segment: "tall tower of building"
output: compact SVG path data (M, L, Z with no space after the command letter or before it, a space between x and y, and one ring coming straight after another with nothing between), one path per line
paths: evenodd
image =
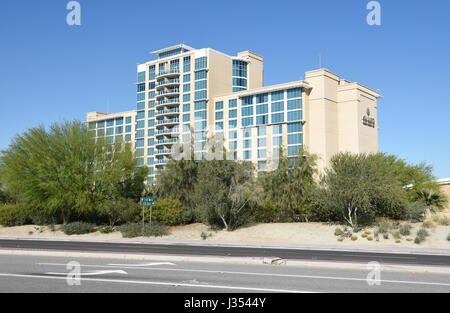
M263 87L263 58L249 51L243 52L233 57L209 48L195 49L181 44L153 52L157 59L138 66L137 83L136 152L139 166L146 165L150 168L149 184L153 183L157 171L162 169L169 160L172 153L172 147L181 140L190 140L193 130L194 144L194 150L196 157L201 158L206 152L205 147L207 139L207 127L214 124L214 98L219 95L243 91L253 88Z

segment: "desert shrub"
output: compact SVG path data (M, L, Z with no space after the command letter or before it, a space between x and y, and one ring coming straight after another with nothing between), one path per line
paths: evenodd
M266 222L264 223L272 222L276 222L278 218L278 214L279 210L277 206L271 201L267 200L261 205L256 207L255 210L255 220L258 222Z
M100 232L104 234L106 234L110 233L114 231L113 227L112 227L109 225L105 226L104 226L99 229Z
M425 237L429 236L429 232L426 229L422 228L417 232L417 236Z
M75 235L91 233L95 231L96 229L96 225L90 223L82 222L71 222L73 223L66 224L62 226L62 229L65 234L70 235Z
M409 224L405 224L400 227L399 231L401 235L406 236L410 235L411 225Z
M447 237L447 241L450 241L450 232Z
M425 221L424 221L422 225L425 228L434 228L435 226L433 222L429 220Z
M355 241L359 238L355 235L352 235L351 238L352 241Z
M368 235L365 233L364 232L361 236L364 238L366 238Z
M384 233L383 236L384 239L389 239L389 233Z
M139 204L134 200L130 198L119 197L115 199L103 201L97 208L100 215L96 219L96 223L107 221L111 228L122 223L125 223L129 221L133 221L135 217L141 214L141 208ZM99 221L101 217L104 221Z
M145 235L145 236L160 237L169 235L170 233L169 229L163 225L153 222L150 228L150 226L147 228L146 226Z
M401 234L399 230L398 231L394 231L392 234L395 240L396 239L401 239L402 235L401 237Z
M204 240L208 239L207 238L212 236L212 234L210 233L202 232L201 234L201 238Z
M340 236L344 233L343 232L340 228L336 228L334 232L334 235L336 236Z
M142 225L138 223L127 223L125 224L120 226L119 230L124 238L132 238L142 236Z
M30 222L29 213L25 206L21 204L7 204L0 206L0 224L6 227L19 226L24 225Z
M439 218L438 218L437 222L439 225L446 226L450 226L450 217L443 216Z
M425 217L425 213L427 210L427 206L420 201L416 201L416 202L411 203L406 206L404 215L403 219L412 222L420 222L424 221Z
M372 236L368 236L367 239L369 241L373 241L373 237Z
M35 212L31 214L31 220L32 224L36 225L43 226L54 224L59 222L57 218L45 212Z
M122 234L123 238L131 238L138 237L142 236L142 224L138 223L126 223L128 224L121 225L119 229ZM157 223L152 223L152 227L148 224L144 224L144 237L159 237L167 235L170 233L167 228Z
M382 234L388 233L390 228L390 223L386 221L384 221L380 223L378 228L378 232Z
M171 199L161 199L156 201L152 211L152 219L153 219L163 224L168 225L176 225L181 223L181 218L183 211L182 203L178 200ZM145 216L149 218L149 213Z
M426 237L430 235L429 234L428 231L424 228L422 228L417 232L416 237L414 241L416 244L420 244L421 242L425 241Z
M180 223L183 225L191 224L199 221L198 215L195 209L191 208L184 208L184 209L180 217Z

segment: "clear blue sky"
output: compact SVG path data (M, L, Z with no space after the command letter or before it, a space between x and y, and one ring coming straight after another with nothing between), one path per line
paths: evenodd
M366 22L368 0L297 0L293 1L229 0L160 1L138 0L80 0L82 15L82 26L69 27L66 23L66 0L1 0L0 8L0 149L7 148L13 136L37 125L72 119L84 120L87 111L106 111L108 98L110 112L134 109L136 96L136 64L150 60L149 52L178 43L184 43L195 48L209 47L233 55L240 51L251 50L264 56L265 85L303 79L305 71L318 68L321 53L324 66L350 80L355 80L380 91L384 98L379 101L380 150L397 155L413 163L424 161L433 165L437 178L450 177L450 102L448 98L450 62L450 2L446 0L419 1L407 0L381 0L382 26L368 26Z

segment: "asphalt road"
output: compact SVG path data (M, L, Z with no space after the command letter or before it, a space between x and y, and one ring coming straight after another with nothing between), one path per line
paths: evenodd
M140 253L156 254L179 255L210 256L258 257L276 257L284 259L303 260L345 261L365 263L375 261L384 264L421 265L450 266L450 255L432 255L389 253L361 252L347 251L323 251L317 250L281 249L250 248L246 247L208 246L199 246L183 244L170 244L124 243L92 242L57 241L22 240L9 239L5 240L0 240L0 248L5 249L34 249L39 250L99 252Z
M146 261L129 261L109 259L22 256L0 255L0 292L65 292L69 293L88 292L107 292L186 293L190 295L197 293L265 293L313 292L334 292L363 293L381 292L385 293L398 292L450 292L450 274L424 274L400 272L380 272L378 284L370 285L367 280L369 271L361 270L326 269L290 267L267 265L211 264L205 263ZM66 275L74 269L66 266L74 260L80 264L80 285L70 285L75 276Z

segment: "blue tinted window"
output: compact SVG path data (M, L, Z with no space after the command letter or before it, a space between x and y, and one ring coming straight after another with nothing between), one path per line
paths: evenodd
M300 99L296 99L294 100L288 100L287 105L287 109L290 110L301 109L302 107L302 100Z
M243 117L253 115L253 107L251 106L249 107L242 107L241 110L242 111L241 114Z
M195 70L202 69L207 67L207 57L203 57L195 59Z
M237 99L231 99L233 100L229 100L229 108L232 108L237 107Z
M296 89L291 89L287 90L287 97L288 99L301 97L302 96L301 92L301 88L294 88Z
M139 111L138 113L137 111L136 119L139 120L145 119L145 111Z
M260 115L262 116L257 116L256 119L256 125L264 125L269 123L269 116L267 115Z
M136 142L136 146L137 148L144 147L144 139L137 139Z
M242 121L242 125L243 127L250 126L254 124L253 121L254 123L253 117L248 117L250 118L243 118Z
M303 111L300 110L298 111L292 111L288 112L288 121L297 121L301 120L302 116L301 112Z
M144 82L146 77L146 73L145 71L143 72L138 72L138 76L137 81L140 82Z
M206 108L206 101L197 101L199 102L195 102L195 110L205 110Z
M283 100L284 98L284 91L276 91L278 92L272 92L271 94L272 98L272 102L273 101Z
M270 122L275 123L279 123L284 122L284 113L275 113L277 114L272 114L272 121Z
M145 108L145 102L138 102L137 105L137 110L144 110Z
M288 124L288 133L302 132L302 124L300 123L290 123L292 124Z
M263 104L261 105L257 105L256 108L256 114L264 114L268 113L268 104Z
M207 87L207 80L199 80L201 81L196 81L195 84L195 90L197 90L206 89Z
M256 95L256 101L257 105L259 103L263 103L268 102L268 94L266 93L264 94L262 94Z
M244 105L248 105L253 104L253 96L245 96L247 97L242 97L241 104Z
M272 112L279 112L284 110L284 102L274 102L276 103L272 103L271 106Z
M136 134L136 138L140 138L144 137L144 133L145 134L143 129L141 130L137 130L135 136Z

